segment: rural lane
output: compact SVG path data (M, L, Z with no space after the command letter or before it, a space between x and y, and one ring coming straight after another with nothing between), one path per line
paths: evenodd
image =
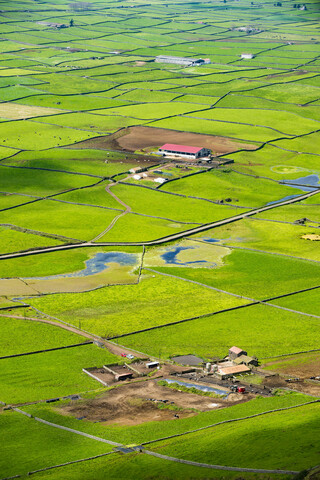
M145 246L160 245L164 243L171 242L182 238L188 236L203 232L210 229L238 221L265 211L299 202L319 193L320 189L315 189L314 191L301 195L285 201L281 201L277 203L263 206L235 216L216 221L186 230L170 235L153 240L138 242L95 242L91 241L66 245L61 245L26 251L12 253L0 255L0 260L27 256L45 253L67 250L78 248L104 246Z

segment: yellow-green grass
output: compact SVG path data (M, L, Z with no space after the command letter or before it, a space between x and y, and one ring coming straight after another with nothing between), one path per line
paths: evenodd
M130 205L133 212L156 216L171 219L177 222L207 223L224 218L231 217L245 210L225 205L216 205L201 199L181 197L182 196L166 194L165 190L201 197L209 196L214 187L215 174L211 174L201 173L202 174L191 177L189 183L187 179L177 180L162 187L161 191L155 191L135 186L130 186L119 184L111 189L121 200ZM180 182L191 184L191 189L180 192L184 188L179 189ZM205 183L199 179L213 179L212 183L205 191ZM231 187L230 183L230 191L225 191L226 197L230 195ZM218 179L224 175L217 173ZM220 197L216 196L215 199L220 200ZM191 226L186 225L186 230ZM194 184L199 187L194 188ZM225 176L229 179L226 173Z
M273 413L257 418L248 419L236 425L231 424L221 425L216 428L190 434L183 438L176 438L152 444L151 450L159 453L189 460L206 463L211 463L241 467L272 469L287 469L299 471L314 466L317 462L319 444L316 433L320 427L319 410L319 404L298 407L297 409ZM248 446L254 443L256 447L246 449L247 455L243 455L244 444ZM243 448L238 448L240 442ZM301 451L305 452L302 456Z
M1 393L1 400L7 403L20 403L36 401L62 396L79 393L99 388L100 384L84 373L81 369L116 362L119 358L107 351L94 345L85 345L71 348L25 356L3 359L1 361L1 367L2 373L0 381Z
M44 151L21 152L9 159L6 159L5 164L10 165L23 166L37 168L43 168L61 170L80 173L87 173L93 175L108 177L126 171L138 165L137 161L131 158L128 164L124 153L90 149L74 149L70 148L66 149L55 148ZM13 153L12 149L4 149L3 155ZM0 153L3 151L1 147Z
M34 197L21 196L17 199L20 204L31 200L35 197L45 196L61 192L80 187L89 186L98 182L98 179L83 175L76 175L66 172L58 172L25 168L16 168L0 165L0 189L2 192L19 193L33 195ZM2 197L5 203L7 198L11 199L13 197L6 197Z
M318 154L320 153L320 136L319 132L317 132L312 134L299 137L292 139L281 140L274 142L275 146L297 152L311 153Z
M45 313L55 316L77 326L80 319L83 328L98 335L108 337L168 323L246 303L247 301L194 284L181 280L148 273L144 275L138 285L118 286L111 286L95 291L79 294L62 294L30 299L31 304Z
M100 110L90 112L81 112L37 118L37 121L54 125L58 125L64 127L81 129L89 131L101 133L114 132L119 128L144 123L139 120L130 117L124 118L122 116L102 115ZM104 113L108 111L103 109Z
M177 355L194 354L210 360L214 355L223 358L226 354L231 345L239 345L251 355L255 355L259 358L291 353L318 348L317 340L319 327L319 319L314 318L265 305L259 305L244 308L176 325L159 328L148 332L138 333L119 339L119 343L129 348L135 349L157 357L166 358Z
M314 365L314 371L316 371L320 360L320 351L315 352L301 353L296 355L284 356L272 358L268 358L262 359L262 368L268 371L274 371L291 375L297 376L297 369L301 371L300 375L306 376L303 373L304 367L306 374Z
M285 223L275 223L267 221L258 221L253 217L250 219L244 219L240 221L210 230L200 236L195 237L205 240L212 238L216 239L221 245L233 246L243 248L254 249L259 251L279 254L319 261L320 260L319 249L316 242L307 241L301 237L307 233L316 233L316 230L300 225L292 225Z
M62 243L63 239L56 239L30 233L19 231L13 230L7 227L0 226L0 253L2 254L15 252L40 247L44 247L49 246L58 245ZM4 275L9 277L9 272L5 270Z
M228 199L231 204L252 208L260 206L272 201L278 200L289 195L302 193L300 190L264 179L258 179L235 172L228 168L220 170L213 170L194 176L183 178L172 183L168 183L162 187L162 190L170 192L206 198L215 201L219 201Z
M39 117L45 115L52 115L61 113L62 111L58 109L50 108L46 108L34 106L26 106L13 103L8 102L0 104L0 116L7 119L22 119L35 117Z
M96 136L96 133L91 133L87 131L83 131L38 123L30 120L22 121L18 121L2 122L0 125L1 145L20 149L33 150L42 150L58 146L62 146L71 144Z
M302 104L318 99L319 93L317 87L306 85L301 86L299 81L296 81L285 84L279 85L274 85L256 89L251 91L247 91L246 94L250 96L266 98L271 100L280 101L297 104Z
M104 480L106 470L110 480L124 480L130 478L138 478L142 480L150 480L153 478L161 478L165 470L166 480L184 480L188 478L203 480L235 480L239 478L239 472L227 472L223 470L213 470L169 461L147 455L128 454L124 456L114 455L94 459L89 462L83 462L65 466L62 470L58 468L44 472L37 473L38 479L55 480L78 480L82 475L85 479L93 475L96 480ZM246 473L246 480L289 480L289 475L281 475ZM28 479L24 475L23 480Z
M65 431L45 425L16 412L13 411L9 412L3 412L0 416L1 429L2 433L1 454L1 460L0 467L2 476L25 475L30 471L78 459L96 455L110 451L112 447L108 444L99 442ZM19 460L12 457L12 448L19 448ZM20 432L24 432L22 436Z
M186 103L180 103L178 102L170 103L163 102L161 103L141 104L129 106L125 106L114 108L110 108L107 110L100 110L100 114L102 112L107 115L119 115L127 117L131 117L139 119L154 119L161 118L193 111L201 108L198 104Z
M39 322L24 319L22 315L30 316L36 316L35 311L28 309L13 309L0 312L3 314L14 315L21 315L21 319L5 317L0 317L1 336L0 343L0 356L5 356L31 352L60 347L84 342L88 340L84 337L55 326Z
M214 108L209 110L204 110L200 112L193 113L192 116L201 118L226 122L238 123L262 127L268 127L285 135L299 135L311 132L319 129L320 125L319 123L311 119L304 119L295 113L264 110L256 108L255 109L245 108L238 109L236 108Z
M257 215L256 218L258 218L282 221L293 222L300 219L307 218L306 223L307 225L311 224L315 224L320 221L320 212L316 205L301 203L294 204L276 208L262 213ZM314 196L320 202L320 194Z
M188 118L188 116L170 117L171 118L155 121L150 123L150 126L161 128L167 128L176 130L193 132L198 133L223 136L245 141L264 142L274 140L283 136L283 134L267 128L258 126L251 126L232 123L194 118L191 114Z
M319 285L319 263L296 258L246 250L234 249L231 253L223 258L224 264L213 269L203 268L188 268L176 265L156 268L159 272L168 273L184 278L196 281L236 294L241 295L260 300L283 294L294 292L306 288ZM212 244L213 249L217 248L221 256L221 246L216 247Z
M175 220L170 220L155 218L130 213L119 218L112 228L100 238L96 241L103 242L143 242L157 239L196 227L198 225L190 223L185 224ZM113 212L118 214L120 212Z
M316 289L306 292L300 293L287 297L282 298L271 302L273 304L278 305L283 307L308 313L312 315L316 315L320 316L320 289Z
M291 392L289 394L282 391L280 395L265 397L259 396L249 401L226 408L215 409L205 412L199 412L195 415L179 419L178 423L172 414L172 420L156 421L147 422L137 425L122 425L114 424L106 426L102 424L89 422L80 422L71 416L65 415L61 408L71 404L70 400L58 402L54 405L32 405L24 407L25 410L33 415L55 423L80 430L84 432L103 437L107 435L107 439L127 445L138 444L142 442L148 442L168 436L186 432L222 421L240 418L260 413L274 409L293 406L314 400L314 398L304 394ZM85 398L91 398L98 395L94 393L85 396ZM144 447L152 449L152 443ZM236 423L232 426L236 429ZM189 438L187 434L185 438ZM214 431L215 427L211 430Z
M77 240L90 240L97 235L106 229L118 212L111 210L98 208L94 207L82 206L47 200L35 203L12 210L6 211L1 213L0 218L1 223L10 223L19 227L30 229L45 233L60 235Z

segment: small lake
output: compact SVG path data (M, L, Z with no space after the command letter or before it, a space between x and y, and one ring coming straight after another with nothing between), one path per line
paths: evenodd
M215 393L221 395L228 395L229 391L222 390L215 388L202 385L200 385L192 383L180 381L181 380L163 379L170 384L175 383L188 388L195 388L201 391L206 392L210 392Z
M181 265L202 264L207 264L209 263L213 265L212 262L209 262L205 260L190 261L184 262L178 259L177 256L181 251L188 250L192 250L199 247L196 247L192 246L188 247L179 246L174 249L170 249L160 256L165 262L167 264Z
M137 260L137 256L135 254L131 254L122 252L99 252L93 257L85 261L85 268L79 271L70 273L54 275L43 277L24 277L25 279L42 280L50 280L62 278L75 278L84 277L96 274L102 272L108 268L109 268L109 263L117 263L122 266L128 265L132 265L136 264Z
M319 183L319 176L315 174L313 174L307 176L292 180L282 180L281 183L285 183L285 184L294 188L299 188L304 191L311 191L313 190L312 186L316 187L320 186Z

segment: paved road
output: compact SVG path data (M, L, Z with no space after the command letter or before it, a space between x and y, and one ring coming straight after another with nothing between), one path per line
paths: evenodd
M132 245L137 246L160 245L164 243L175 241L184 237L192 235L206 231L210 229L232 223L265 211L299 202L319 193L320 189L317 189L313 191L291 199L274 204L254 209L244 213L217 221L206 224L167 236L153 240L141 242L99 242L93 243L93 241L78 243L79 244L62 245L27 251L0 255L0 260L20 257L71 249L87 247L108 246L123 246Z

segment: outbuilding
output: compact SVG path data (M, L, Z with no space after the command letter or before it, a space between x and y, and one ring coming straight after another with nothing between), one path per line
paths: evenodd
M247 355L247 352L238 347L234 346L229 349L229 359L232 360L233 360L238 357L242 355Z
M256 358L245 355L240 355L240 356L234 359L233 362L237 365L246 364L244 365L258 366L258 361Z
M204 147L199 147L189 146L177 144L171 144L167 143L159 148L159 153L163 155L176 156L183 157L191 159L195 159L208 156L211 154L211 150Z
M235 375L244 374L250 373L251 371L249 367L245 365L236 365L238 366L225 367L221 368L221 366L216 373L221 379L225 379L231 377Z

